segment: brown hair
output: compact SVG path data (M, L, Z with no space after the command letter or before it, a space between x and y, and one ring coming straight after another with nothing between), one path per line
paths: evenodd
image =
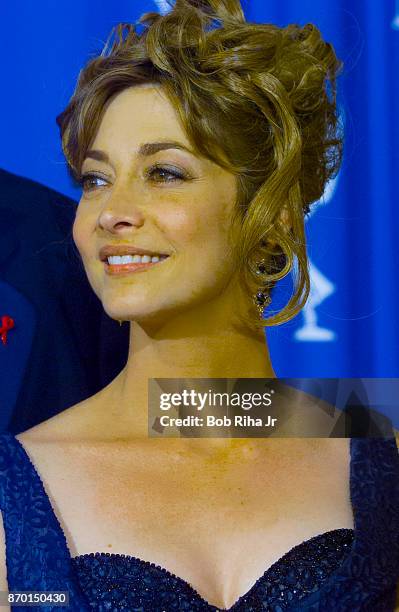
M64 152L72 172L78 177L87 150L97 131L107 102L122 90L140 83L153 82L160 83L177 111L188 138L198 152L236 175L238 192L235 221L239 220L236 254L240 279L249 295L255 294L260 285L255 262L264 258L267 274L265 287L271 289L278 280L295 270L294 291L284 308L262 321L253 305L244 321L254 329L283 323L295 316L305 304L310 288L304 224L304 217L312 203L322 196L327 181L336 174L342 158L342 137L336 102L335 79L341 65L331 45L325 42L314 25L280 27L246 22L239 0L176 0L172 10L165 15L152 12L144 14L136 25L120 24L113 31L101 55L89 61L81 72L73 97L65 110L57 119L61 132Z

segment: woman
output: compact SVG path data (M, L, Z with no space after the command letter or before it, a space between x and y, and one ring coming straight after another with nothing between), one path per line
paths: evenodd
M152 378L275 378L262 328L287 320L299 311L309 290L303 216L339 166L341 148L334 85L340 62L314 26L281 28L246 23L238 0L217 0L200 3L180 0L168 15L143 15L144 32L137 34L132 26L117 28L115 41L82 71L74 96L59 120L66 157L83 190L74 226L74 237L92 287L111 318L130 322L129 361L120 375L98 394L16 437L3 435L0 498L7 549L3 555L3 589L68 591L72 610L300 610L393 610L398 570L398 457L394 439L365 440L297 438L277 439L182 438L156 439L148 436L148 380ZM274 283L289 272L295 259L298 264L295 291L283 310L261 319ZM301 407L303 419L313 418L307 405Z

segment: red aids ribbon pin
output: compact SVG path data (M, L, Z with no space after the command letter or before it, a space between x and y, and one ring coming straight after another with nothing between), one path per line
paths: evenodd
M6 345L7 341L7 332L15 326L14 320L9 316L5 315L1 317L0 337L1 339L3 344Z

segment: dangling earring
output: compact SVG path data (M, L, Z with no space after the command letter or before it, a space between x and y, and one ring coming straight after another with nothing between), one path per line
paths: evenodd
M123 321L122 320L118 320L119 326L122 326Z
M259 315L262 319L263 315L264 309L270 304L272 300L270 295L266 288L262 285L253 297L256 306L258 310ZM268 281L266 280L267 276L266 263L264 258L256 263L257 268L255 272L260 278L265 277L262 282L264 286Z

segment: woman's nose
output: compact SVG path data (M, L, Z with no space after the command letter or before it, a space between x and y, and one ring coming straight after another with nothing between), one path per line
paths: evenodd
M141 227L144 222L144 217L141 211L136 206L132 205L126 212L116 210L110 206L105 207L101 212L98 218L98 222L97 223L99 228L113 234L123 234L129 232L132 227Z

